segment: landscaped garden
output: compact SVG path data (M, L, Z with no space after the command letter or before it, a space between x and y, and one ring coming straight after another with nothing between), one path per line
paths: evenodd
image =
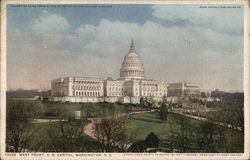
M192 119L179 115L173 113L169 113L166 120L162 120L158 112L152 113L146 113L134 115L131 119L129 123L130 128L135 136L135 141L140 141L146 138L146 136L152 132L160 139L159 150L167 152L243 152L243 148L244 136L243 132L222 127L214 125L210 123L200 121Z
M105 151L114 152L146 152L150 151L171 152L211 152L215 153L220 152L243 152L244 136L243 132L214 125L214 124L196 120L169 112L168 111L163 119L162 112L157 112L143 113L126 116L128 119L119 124L116 119L110 120L104 120L103 126L99 126L105 130L109 129L113 131L103 135L99 135L100 137L105 136L111 137L110 142L112 142L112 138L119 136L123 139L124 146L131 144L130 148L122 148L110 146L106 147L106 144L90 137L83 132L84 126L90 122L87 118L94 118L106 116L117 115L134 111L149 111L150 108L144 106L138 105L111 103L82 104L52 103L42 103L38 101L17 101L9 100L7 107L7 146L6 150L10 152L36 151L53 152L101 152ZM30 123L28 119L34 118L46 118L59 120L58 122L38 123ZM75 110L80 110L84 113L79 121L75 119L74 114ZM120 130L123 125L127 126ZM123 132L127 134L122 136Z

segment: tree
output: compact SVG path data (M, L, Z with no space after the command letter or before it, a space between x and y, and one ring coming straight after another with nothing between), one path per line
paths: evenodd
M101 145L102 151L108 152L116 150L118 148L124 151L130 141L130 139L128 135L127 134L127 116L121 115L119 116L114 116L99 118L95 121L94 126L94 135L98 141Z
M52 122L47 130L47 133L49 138L47 142L45 142L43 150L45 151L62 152L77 152L84 151L86 147L85 143L85 139L83 133L84 121L81 121L69 122L63 121L65 122L55 123Z
M215 127L213 123L201 123L201 131L203 138L202 136L203 140L203 151L208 152L214 152L215 150L214 145L214 141Z
M144 105L144 98L142 96L140 99L140 106L143 107Z
M45 115L48 117L53 117L61 121L61 120L65 120L72 119L74 117L74 113L73 109L66 106L67 105L62 104L58 103L60 104L48 104L46 107L46 111Z
M145 143L147 147L151 147L158 148L159 146L159 140L157 136L152 132L145 138Z
M175 143L176 138L177 138L176 136L178 132L177 128L175 126L175 121L173 119L169 119L168 122L167 124L166 122L166 127L164 127L164 133L166 133L165 138L162 140L161 145L162 146L164 147L162 148L166 148L167 152L174 152L175 148L176 148Z
M180 130L177 135L178 135L178 138L174 140L176 141L174 142L176 147L177 148L182 152L187 152L190 146L189 147L190 139L188 134L189 132L189 128L187 128L191 125L188 123L190 123L188 119L181 115L177 116L177 123L179 124L180 128Z
M149 110L151 110L154 104L152 103L154 102L149 99L144 99L142 96L140 99L140 105L141 107L145 107Z
M234 127L232 128L236 128L239 127L242 131L244 128L244 105L242 101L242 103L235 101L231 102L228 102L226 103L227 105L221 109L224 109L224 113L226 113L222 115L224 115L224 119L225 119L227 123L231 124ZM223 112L223 110L219 110L222 112Z
M92 108L92 105L91 107L88 103L86 104L82 104L80 112L81 114L81 119L86 120L87 120L87 118L91 116L91 113L90 108Z
M168 115L170 109L172 108L173 104L172 102L168 102L164 103L164 101L161 105L160 109L160 113L161 119L166 120L167 119L167 115Z
M34 103L26 101L20 100L8 100L7 103L6 125L6 137L7 151L21 152L26 150L29 146L32 139L37 131L38 130L33 130L29 128L29 118L33 118L33 115L37 115L36 110ZM37 150L39 147L40 142L37 142L37 146L33 149Z
M143 141L139 141L135 142L129 147L127 151L130 152L145 152L147 148L144 139Z
M160 140L159 142L159 140L157 136L152 132L149 134L148 134L146 138L145 139L145 140L135 142L129 147L127 151L130 152L139 152L154 151L158 150Z

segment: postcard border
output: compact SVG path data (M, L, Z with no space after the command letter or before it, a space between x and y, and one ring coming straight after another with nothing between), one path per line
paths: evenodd
M245 0L212 0L204 1L200 0L196 1L183 1L179 0L173 1L167 1L159 0L155 1L151 0L139 0L135 1L129 0L124 1L120 0L76 0L72 1L66 0L54 0L50 1L44 0L24 0L20 1L14 0L5 0L1 2L1 58L0 56L1 64L1 71L0 75L1 79L0 87L1 91L0 103L2 107L0 108L1 116L0 114L1 121L0 125L1 129L0 136L1 140L0 151L1 151L0 156L3 159L60 159L76 159L80 158L89 159L131 159L153 159L157 157L157 159L167 159L165 158L174 159L219 159L246 159L250 158L250 91L250 57L249 42L250 36L249 13L249 1ZM71 157L69 152L69 156L63 155L64 153L43 153L45 157L33 156L22 156L19 154L15 156L6 156L5 147L5 139L6 135L5 132L6 122L5 124L6 116L6 108L2 106L6 106L7 73L6 66L6 46L7 12L7 4L38 4L36 3L43 4L89 4L132 4L205 4L240 4L244 5L244 99L244 111L245 129L244 133L245 138L244 145L245 145L243 154L227 153L209 154L211 153L194 153L190 154L186 153L165 153L169 156L161 156L162 153L98 153L85 153L88 154L101 154L102 158L97 156ZM52 156L52 154L59 155L57 154L62 154L62 156ZM37 154L42 154L42 152L38 152ZM109 154L113 154L110 158Z

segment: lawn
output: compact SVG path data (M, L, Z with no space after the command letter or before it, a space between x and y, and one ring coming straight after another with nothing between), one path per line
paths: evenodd
M213 126L213 151L204 149L202 151L191 136L194 133L200 133L200 135L204 135L202 128L206 127L206 123L181 116L176 114L170 113L167 118L167 120L161 120L158 112L153 112L147 113L132 115L128 125L132 134L135 138L134 141L144 140L149 133L154 132L160 140L160 145L159 147L162 152L172 152L169 147L169 141L176 140L180 140L180 135L181 127L180 123L183 122L187 129L187 135L189 140L186 145L186 151L181 151L177 145L173 152L243 152L243 133L229 129L224 128L216 126ZM30 147L34 149L38 143L42 144L38 151L52 152L57 151L53 149L55 148L61 151L70 151L69 149L80 152L101 152L99 145L97 141L89 137L82 132L80 137L72 141L72 139L66 137L61 137L60 126L61 123L57 122L53 122L51 123L45 123L31 124L30 129L36 131ZM86 121L82 123L74 122L64 122L65 128L67 135L71 134L74 136L79 126L83 126L90 122ZM64 145L67 148L59 148ZM172 137L169 137L172 132ZM208 131L208 138L210 132ZM81 129L77 131L83 131Z
M170 113L167 118L167 120L161 120L160 118L160 114L157 112L149 113L137 114L133 116L129 124L130 128L136 133L136 139L139 140L143 140L150 132L154 132L159 138L163 138L165 137L165 133L169 132L169 124L171 123L174 127L179 128L179 126L177 123L177 117L178 115ZM187 120L191 122L193 126L189 126L192 127L202 122L199 121L184 117L186 122Z
M65 112L70 112L74 113L74 111L79 110L83 111L84 116L91 117L111 116L111 115L115 114L132 112L133 111L141 111L148 110L149 108L138 105L133 104L129 104L109 103L79 103L75 104L71 103L44 103L43 105L45 109L45 113L50 113L45 115L53 116L58 115L56 112L58 109L55 108L59 108L61 109Z
M87 121L81 122L74 120L74 110L82 110L85 115L84 119L88 117L94 117L105 116L127 112L143 110L148 110L149 108L138 105L113 103L87 103L81 104L59 103L42 103L38 101L8 101L7 108L7 114L10 120L6 122L12 122L19 123L22 118L49 118L47 117L55 118L68 119L71 121L63 122L44 123L34 124L30 124L22 138L29 137L30 131L35 132L30 144L26 148L34 151L59 152L69 151L88 152L100 152L100 146L98 142L83 134L83 127L89 122ZM243 152L244 136L243 132L221 127L208 123L192 119L172 113L169 113L166 120L161 120L159 112L131 115L128 124L130 136L131 134L134 141L144 140L149 133L153 132L160 140L160 149L164 152L239 152L239 153ZM11 117L15 117L17 115L21 115L17 122ZM13 128L10 127L9 131L15 131L15 127ZM10 136L14 134L6 134ZM185 146L183 149L183 143Z
M164 129L166 125L166 121L164 121L160 119L160 115L156 112L152 113L137 114L132 116L132 118L129 123L129 127L132 131L135 136L136 136L136 140L143 140L150 132L154 132L158 137L162 137L163 134L164 136Z
M162 151L170 152L169 149L169 145L165 145L171 141L180 139L181 135L181 123L183 123L184 128L187 141L186 152L243 152L244 137L242 132L213 125L208 124L208 123L192 119L175 114L171 113L167 116L167 120L161 120L159 113L156 112L152 113L145 113L141 114L133 115L130 120L129 125L131 131L135 136L135 141L144 140L149 133L154 132L160 140L160 148L162 148ZM198 143L196 143L193 134L204 138L198 140L206 141L212 135L213 136L212 143L208 142L211 148L206 148L202 150L201 149ZM182 151L177 149L175 152L180 152ZM183 143L181 140L177 143Z

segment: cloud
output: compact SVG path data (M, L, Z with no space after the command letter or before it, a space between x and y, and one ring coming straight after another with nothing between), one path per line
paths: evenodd
M155 22L149 21L142 25L138 25L134 23L130 23L118 21L111 21L106 19L100 21L99 26L95 26L95 40L82 48L87 53L82 60L87 58L99 65L92 64L88 66L94 66L92 72L96 73L103 69L103 77L108 75L117 77L119 74L119 70L123 57L127 53L130 39L134 37L137 50L144 62L146 70L146 74L148 78L159 79L169 81L194 81L203 85L202 87L215 88L223 87L229 89L229 87L224 85L225 80L229 81L235 80L234 73L241 73L243 68L237 68L231 65L233 62L231 57L235 57L237 59L242 57L242 37L235 35L227 35L216 32L208 28L194 27L177 27L167 28ZM107 69L112 73L111 75L104 71L103 68ZM240 62L236 65L243 66ZM230 72L225 72L226 70L230 70Z
M23 32L17 29L16 32L10 32L8 46L9 51L8 64L8 77L9 87L19 88L14 79L22 79L24 88L31 88L40 87L36 84L49 88L52 79L64 76L87 76L106 78L110 76L114 78L118 78L122 61L129 49L130 41L132 37L135 42L137 53L143 58L147 78L152 78L158 80L164 80L169 82L186 81L190 81L200 83L203 88L208 89L220 88L227 90L241 90L243 86L243 52L242 48L243 41L242 36L235 34L231 35L218 32L211 28L198 26L181 26L165 27L164 25L149 20L140 25L136 23L105 19L100 19L99 25L83 24L74 27L70 25L64 16L48 13L44 13L33 21L31 26L33 29L29 32ZM20 66L22 71L27 73L25 77L21 74L15 74L16 70ZM157 13L159 18L164 10ZM55 27L60 25L60 29ZM188 18L183 15L182 18ZM28 58L26 61L24 57ZM174 15L173 18L178 15Z
M68 28L69 30L71 26L68 22L66 18L57 14L50 14L46 11L44 11L43 14L33 21L33 24L31 24L31 28L35 31L34 32L43 34L46 33L48 34L53 33L64 33L68 31Z
M238 5L239 8L201 8L201 6L213 6L211 5L192 5L194 6L186 5L176 5L174 8L171 4L171 6L161 5L153 5L152 7L153 11L152 13L155 17L160 19L174 21L179 19L180 20L187 20L191 23L185 23L188 25L192 24L190 25L194 26L194 25L202 27L210 28L216 31L229 33L234 34L242 34L243 30L243 12L242 8L243 6ZM213 5L214 6L220 7L221 6ZM229 5L225 5L229 7L231 6Z

